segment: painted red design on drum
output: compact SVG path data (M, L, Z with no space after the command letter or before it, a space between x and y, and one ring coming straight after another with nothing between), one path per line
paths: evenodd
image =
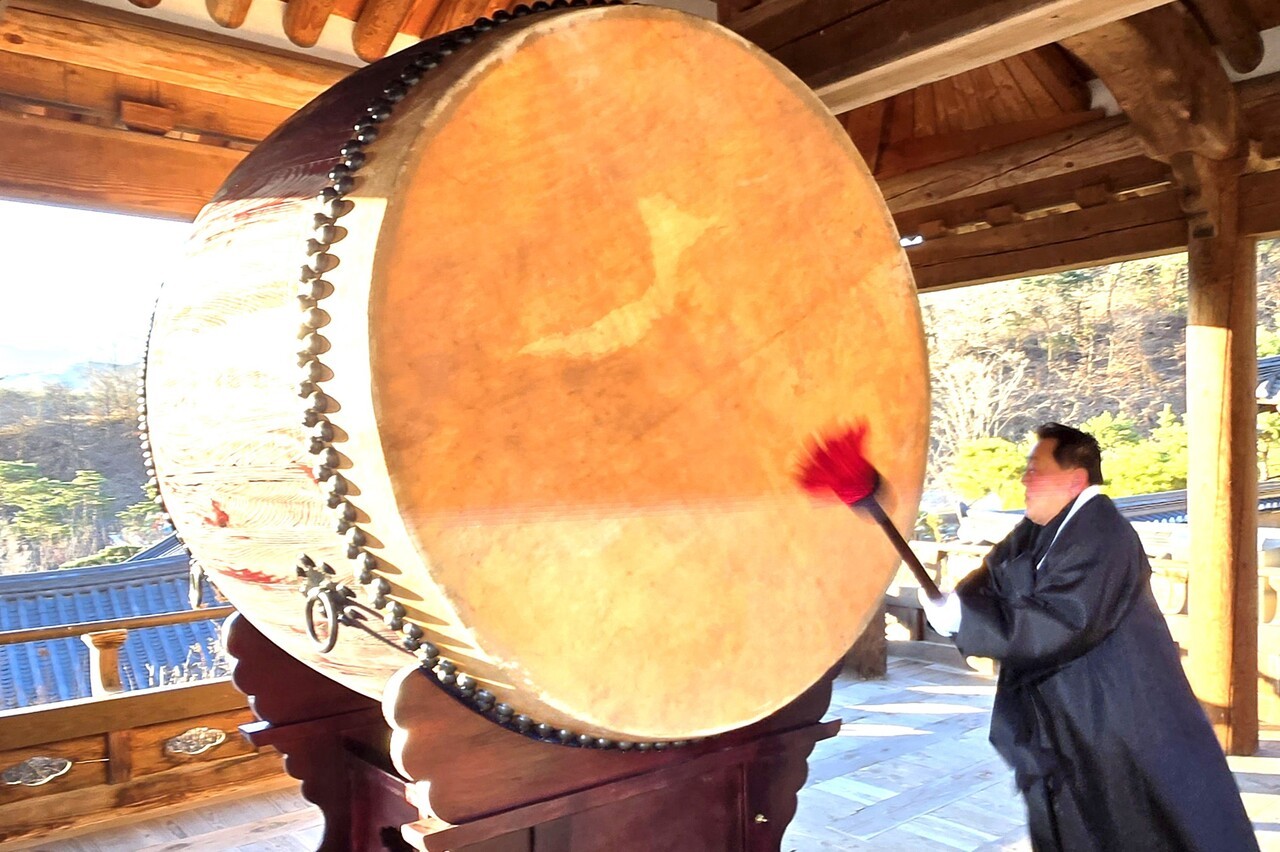
M282 578L277 577L267 573L250 569L236 568L221 568L216 572L223 576L248 583L265 584L273 584L283 582Z
M795 475L801 487L815 496L827 498L834 496L844 503L853 504L872 494L878 485L879 477L875 469L866 458L862 447L868 429L864 423L848 429L839 435L816 439L809 448L807 458Z
M213 516L203 516L203 520L207 525L223 528L227 527L229 522L229 516L222 508L220 504L216 501L211 500L211 507L213 512Z

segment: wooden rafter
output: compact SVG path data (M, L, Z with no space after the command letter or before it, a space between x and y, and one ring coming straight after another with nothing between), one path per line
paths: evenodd
M1075 70L1061 48L1056 45L1048 45L1023 54L1020 58L1053 100L1058 109L1064 112L1076 112L1089 108L1091 97L1086 83Z
M238 28L244 23L253 0L206 0L206 5L211 18L221 26L229 28Z
M1161 4L1161 0L1002 0L893 0L878 3L856 0L851 3L766 0L757 7L725 19L727 25L765 47L812 86L834 112L841 112L1051 43Z
M368 62L373 62L385 55L400 28L414 0L368 0L356 23L353 38L354 48L358 56Z
M315 45L335 5L335 0L293 0L285 5L283 15L283 28L287 36L293 43L303 47L311 47Z
M879 153L877 177L882 180L916 171L941 163L945 163L1030 140L1096 121L1103 117L1102 111L1086 111L1024 121L1014 121L965 132L913 138L885 148Z
M108 17L95 20L86 15L57 15L10 7L0 22L0 51L167 83L178 86L297 109L349 73L349 67L205 39L199 35L124 25Z
M886 115L889 105L888 101L880 101L842 115L841 120L854 144L873 174L877 171L884 132Z

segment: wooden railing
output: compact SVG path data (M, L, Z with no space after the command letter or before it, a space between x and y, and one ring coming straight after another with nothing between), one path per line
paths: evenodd
M203 609L170 612L123 618L76 623L46 627L0 631L0 646L29 642L45 641L80 636L88 647L91 691L95 697L124 691L119 664L119 653L127 638L129 630L211 620L228 616L236 610L230 605Z
M254 720L245 698L225 676L195 683L121 692L118 653L129 630L220 618L230 615L234 607L223 607L1 632L0 645L80 636L88 643L94 697L0 712L0 843L88 826L239 787L288 783L278 756L270 750L260 752L239 735L238 727Z
M1280 724L1280 568L1261 560L1258 572L1258 618L1259 718L1268 724ZM1192 567L1185 561L1152 557L1151 588L1173 636L1185 653L1187 649L1189 628L1188 613L1189 604L1188 579ZM909 544L942 589L950 589L969 572L978 567L990 546L914 541ZM886 610L896 623L890 630L892 636L913 641L944 641L929 629L918 602L915 581L904 567L898 574L886 595Z
M222 606L105 620L82 622L48 627L28 628L5 631L0 631L0 646L18 643L81 636L98 632L146 628L218 619L228 616L236 610L232 605Z

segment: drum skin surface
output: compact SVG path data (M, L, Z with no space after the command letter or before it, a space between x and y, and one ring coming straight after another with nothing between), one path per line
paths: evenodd
M912 529L923 476L928 418L927 366L915 290L888 211L848 136L800 82L764 53L715 24L665 9L616 5L540 13L502 24L443 56L432 41L362 70L313 102L250 154L199 218L185 258L163 288L151 337L146 379L149 440L166 509L201 566L248 619L297 658L356 691L378 698L391 674L416 660L404 643L438 648L435 676L482 712L612 741L682 740L731 730L768 716L806 689L844 653L876 611L898 559L875 524L837 504L813 503L792 475L813 435L865 422L868 455L885 480L881 498L900 530ZM301 553L354 593L362 608L325 652L307 635L297 564ZM349 170L330 173L369 106L386 108ZM342 197L316 198L342 178Z

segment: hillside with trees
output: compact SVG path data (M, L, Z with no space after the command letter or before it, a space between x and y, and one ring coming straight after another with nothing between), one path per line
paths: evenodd
M1052 420L1079 426L1095 434L1103 445L1108 492L1116 496L1184 488L1186 483L1185 376L1187 299L1185 255L1175 255L921 296L921 304L930 348L933 407L928 487L972 501L993 492L1008 509L1022 506L1018 480L1035 425ZM1261 242L1258 253L1259 355L1280 354L1276 310L1280 297L1280 241ZM1259 416L1260 474L1280 473L1280 419L1273 413Z
M33 389L0 388L0 574L119 560L165 534L158 511L144 490L145 474L137 435L136 366L93 365L74 388L58 381Z

